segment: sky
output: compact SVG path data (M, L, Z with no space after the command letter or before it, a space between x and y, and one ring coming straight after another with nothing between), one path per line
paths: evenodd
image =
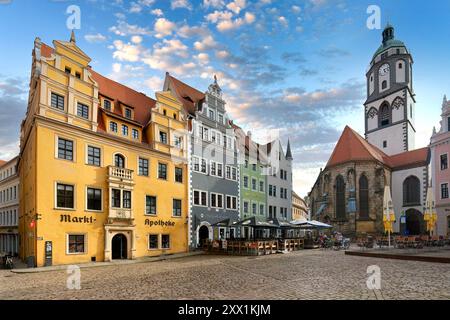
M264 142L269 129L279 130L284 146L290 138L294 159L294 190L303 197L309 192L319 172L325 165L344 127L348 125L363 135L364 131L365 72L374 53L381 43L381 30L369 29L367 25L369 5L376 5L380 8L382 29L388 21L395 26L396 38L405 42L414 59L413 75L416 98L416 148L428 145L433 126L439 127L441 107L444 94L450 95L450 60L448 54L450 50L450 0L421 1L417 0L301 0L297 1L275 0L87 0L79 1L51 0L0 0L0 159L8 160L17 154L19 149L19 128L26 109L33 43L36 36L49 45L54 40L68 40L71 34L66 21L72 22L72 12L67 13L68 6L75 5L80 9L80 26L75 31L78 46L92 58L91 66L98 72L154 98L154 92L161 90L166 72L204 92L216 74L223 91L228 115L258 142Z

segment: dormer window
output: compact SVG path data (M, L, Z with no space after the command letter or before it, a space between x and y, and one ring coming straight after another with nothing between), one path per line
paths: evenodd
M103 102L104 109L106 110L111 111L111 101L105 99Z
M127 108L125 108L125 117L128 119L132 119L132 113L131 109Z
M382 90L385 90L387 87L387 82L385 79L382 83Z

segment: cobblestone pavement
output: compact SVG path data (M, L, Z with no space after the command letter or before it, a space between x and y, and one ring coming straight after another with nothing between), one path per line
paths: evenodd
M446 299L450 299L450 268L448 264L441 264L345 256L343 252L314 250L260 257L196 256L182 259L141 264L110 266L81 270L81 290L67 290L66 285L67 273L62 271L27 274L14 274L5 270L0 270L0 299ZM369 290L366 285L367 269L371 265L378 265L381 270L381 290Z

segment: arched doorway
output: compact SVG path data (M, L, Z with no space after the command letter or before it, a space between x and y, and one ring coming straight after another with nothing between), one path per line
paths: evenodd
M410 209L406 211L406 228L407 234L412 235L420 235L424 233L424 224L423 215L417 210L414 209Z
M127 252L128 254L127 245L127 239L125 235L121 234L116 234L112 239L112 259L127 259Z
M203 245L205 241L209 239L209 228L205 225L204 225L199 228L199 244L202 245Z

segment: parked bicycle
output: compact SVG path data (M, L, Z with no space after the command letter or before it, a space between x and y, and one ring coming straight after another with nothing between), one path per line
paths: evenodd
M13 257L10 255L5 255L3 258L3 265L5 269L13 269L14 267Z

